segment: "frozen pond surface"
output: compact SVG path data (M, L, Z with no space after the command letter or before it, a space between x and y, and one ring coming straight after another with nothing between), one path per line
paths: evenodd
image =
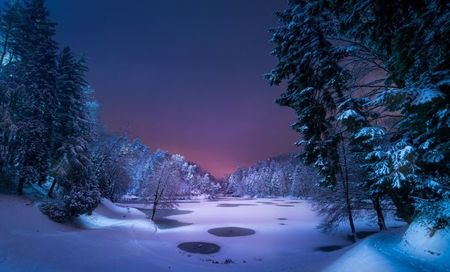
M240 199L221 199L217 201L185 202L180 203L177 210L162 210L157 216L157 227L152 223L142 211L133 208L148 210L151 206L144 204L123 204L119 207L105 200L91 216L83 216L73 225L62 225L50 221L38 211L37 204L23 198L0 195L0 271L157 271L208 272L221 271L258 272L271 271L275 272L290 271L320 271L348 250L348 242L343 234L322 234L316 227L320 220L306 201L298 201L267 199L244 200ZM230 237L210 234L207 230L234 227L230 230L250 229L253 235ZM180 244L194 252L200 248L215 251L220 247L218 252L210 254L199 254L187 252L179 248ZM182 244L196 242L198 244Z
M179 202L178 210L190 210L193 213L167 215L165 219L174 220L191 224L169 229L159 226L155 238L168 246L172 245L172 250L178 250L177 260L196 266L201 265L192 271L319 271L346 251L346 247L349 243L344 234L322 234L316 227L321 219L312 211L308 201L281 199L244 199L224 198L217 201L202 201L201 203ZM177 244L197 241L208 242L220 246L220 250L216 254L207 255L191 254L177 249ZM144 204L125 204L132 207L147 209L151 207Z

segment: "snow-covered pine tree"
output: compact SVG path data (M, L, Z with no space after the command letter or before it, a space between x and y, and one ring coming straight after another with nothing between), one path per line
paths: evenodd
M374 142L382 136L384 136L383 130L377 130L374 128L366 131L375 134L362 136L361 133L365 131L364 129L370 127L370 121L371 113L366 107L367 99L365 98L354 98L350 96L350 97L344 100L338 107L338 123L343 129L341 133L347 140L349 148L349 153L347 156L352 159L352 163L357 165L370 171L371 169L364 162L368 152L372 150ZM381 231L386 229L384 217L380 200L387 191L385 187L378 185L371 175L357 169L354 169L352 174L357 176L362 190L365 191L370 198L377 216L377 221Z
M284 82L287 84L287 89L277 101L280 105L291 107L297 113L297 121L292 127L302 135L302 140L297 143L303 147L302 156L306 164L311 164L315 166L323 178L320 184L332 188L338 182L342 183L342 197L345 201L348 220L353 238L356 239L356 232L353 220L353 214L349 188L348 167L346 159L347 153L345 139L336 124L337 103L342 100L347 89L346 85L349 77L347 70L341 67L340 63L346 55L341 50L336 50L332 43L327 39L324 15L316 12L320 2L302 1L289 1L289 6L285 11L278 14L282 25L272 30L272 42L275 47L273 54L278 60L277 66L266 76L271 85L279 85Z
M431 0L429 1L342 1L338 8L340 16L337 21L342 35L345 39L355 41L365 46L378 57L379 63L385 67L386 77L384 89L371 104L397 114L400 118L387 130L386 137L388 142L383 145L375 145L367 157L373 168L373 176L377 183L390 188L392 201L403 204L397 206L403 213L408 221L421 214L435 226L449 226L450 218L449 212L437 214L431 211L445 211L442 205L449 201L449 155L449 100L448 96L450 87L450 41L447 37L450 33L450 11L445 1Z
M17 31L13 32L12 42L10 50L12 54L11 58L14 62L18 84L24 87L17 103L16 122L20 124L21 128L16 136L19 148L21 169L19 176L18 194L22 194L22 189L26 181L36 182L34 181L44 182L48 174L49 166L49 147L52 133L53 113L56 104L55 99L56 75L56 55L57 47L54 38L56 24L49 19L49 14L42 0L29 0L24 2L24 6L21 10L20 22Z
M17 44L16 44L20 29L22 9L23 8L20 1L10 1L6 3L6 4L1 13L0 18L1 47L0 52L0 64L3 69L13 60L14 55L13 48L17 47Z
M56 86L56 92L55 96L57 103L54 113L51 144L53 182L48 193L49 197L53 197L55 187L57 183L60 189L57 193L55 201L45 204L43 210L51 217L52 204L59 210L58 217L63 210L67 216L77 216L81 214L90 212L96 207L100 200L100 195L93 165L90 147L93 137L92 125L89 118L87 109L88 101L85 94L86 84L84 77L86 69L83 60L77 60L69 48L64 48L58 59Z
M1 69L0 74L0 108L2 116L0 123L0 135L1 139L0 148L0 153L1 179L6 182L4 185L10 189L14 186L16 174L18 170L16 166L21 153L20 144L16 135L23 123L18 122L17 114L19 106L19 99L23 93L23 89L20 83L20 78L17 77L17 64L12 62L12 53L19 28L21 24L21 12L22 6L17 2L8 2L2 11L0 17L0 29L2 60L0 64Z
M360 119L357 125L332 126L335 131L329 130L325 137L337 135L336 145L352 147L351 153L356 152L360 158L367 158L366 168L369 174L364 180L366 189L376 205L377 199L384 194L388 194L395 204L399 215L407 221L411 221L417 212L424 214L436 214L429 211L442 210L438 206L449 201L449 143L448 139L449 129L449 42L447 38L450 32L449 18L450 12L446 3L436 0L422 2L400 1L350 1L336 3L325 1L290 1L288 10L280 15L282 26L274 30L273 42L276 46L274 53L279 60L278 66L268 77L272 84L279 84L285 79L288 84L287 91L280 100L282 104L290 106L296 110L299 118L295 128L304 135L305 154L314 154L307 148L313 146L316 154L323 150L314 142L313 131L326 131L308 123L307 117L325 126L327 118L332 125L336 116L351 122ZM335 90L326 85L341 82L341 97L331 96L336 104L343 104L334 111L322 106L330 100L317 101L316 86L311 86L310 81L317 81L317 76L325 80L324 89ZM312 29L323 34L321 40L329 41L328 52L311 38ZM428 220L439 226L448 225L450 215L442 213ZM334 64L310 69L311 64L319 63L310 60L328 60L320 56L324 51ZM320 167L330 170L329 157L323 156L318 162L315 155L309 163L319 162ZM335 77L325 72L337 66ZM356 149L358 143L364 143L364 148ZM318 114L319 109L327 113ZM369 140L375 135L374 141Z
M85 179L90 175L87 165L89 164L90 159L87 154L87 150L88 144L92 138L90 127L86 114L84 106L85 102L83 95L83 89L86 85L84 75L86 68L82 62L76 60L70 49L66 47L61 53L58 60L56 87L56 98L57 104L54 110L53 131L51 148L54 171L54 180L48 195L52 196L53 190L57 182L64 189L68 189L73 185L73 181L80 178ZM76 166L80 168L75 171L82 176L69 176L67 173L71 172L70 168Z

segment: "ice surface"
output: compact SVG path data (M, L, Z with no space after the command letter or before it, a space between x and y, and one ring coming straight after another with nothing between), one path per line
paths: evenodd
M332 265L337 268L341 263L355 265L351 260L356 260L359 268L373 264L376 269L367 271L397 271L397 262L385 257L378 249L377 244L400 245L401 235L394 241L389 237L381 242L367 239L355 246L351 246L342 232L331 234L324 234L318 231L316 227L321 219L312 211L307 201L291 202L294 207L283 207L259 203L276 201L269 199L244 200L240 199L220 199L219 201L181 202L178 209L193 213L175 213L167 218L193 224L174 228L156 230L152 222L141 212L135 209L116 205L104 200L91 216L84 216L77 220L76 224L62 225L53 222L39 212L37 205L24 198L0 195L0 271L150 271L215 272L226 271L239 272L246 271L250 272L319 271L327 267L344 254L345 260L340 259ZM183 251L176 247L182 243L198 241L217 244L220 248L219 252L210 255L192 254ZM236 237L219 237L209 234L206 230L218 227L241 227L255 230L255 235ZM216 204L237 203L255 205L225 208L218 208ZM151 205L135 204L137 208L151 208ZM322 251L317 248L329 248L333 246L334 251ZM280 218L286 218L285 225L280 225ZM283 203L282 199L276 203ZM399 247L395 250L403 250ZM356 271L352 269L344 271Z
M320 233L316 228L319 219L310 209L308 203L298 203L296 209L255 203L262 200L238 200L243 204L253 204L257 206L243 206L232 208L224 208L216 207L218 203L229 203L235 200L205 201L198 203L180 203L179 210L193 210L193 213L168 216L179 221L194 223L190 226L155 231L152 224L140 211L117 206L105 200L91 216L83 216L78 221L84 228L74 225L63 225L52 222L39 212L37 204L23 198L0 195L0 271L177 271L189 272L216 271L296 271L300 268L304 271L317 271L342 254L344 250L325 253L313 250L319 246L347 243L344 236L333 236ZM199 241L216 243L222 248L218 253L210 255L187 254L176 247L182 242ZM256 230L256 235L238 237L219 237L208 234L207 229L225 226L246 227ZM280 217L287 218L286 226L278 225ZM140 208L149 206L140 203Z

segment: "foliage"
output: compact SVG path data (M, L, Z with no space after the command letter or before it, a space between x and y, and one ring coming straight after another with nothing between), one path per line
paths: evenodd
M279 60L276 66L266 77L272 85L286 84L286 90L277 102L281 105L293 108L297 115L297 120L293 127L303 138L297 143L302 146L304 161L315 166L323 178L322 185L333 188L340 177L348 184L345 158L351 155L359 166L367 171L360 181L362 190L373 199L388 195L395 204L400 216L410 222L416 213L425 215L431 202L447 199L449 188L449 94L450 59L449 54L450 12L446 3L438 0L416 1L306 1L290 0L286 10L279 13L281 25L272 30L274 48L273 55ZM441 221L448 216L434 213L431 220Z

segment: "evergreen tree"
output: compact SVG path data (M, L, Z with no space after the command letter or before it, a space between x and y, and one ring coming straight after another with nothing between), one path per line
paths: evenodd
M57 59L57 45L54 39L56 24L51 21L43 0L28 0L24 1L11 1L5 8L0 17L0 109L2 116L0 123L0 167L2 176L7 176L8 184L18 184L17 192L22 195L24 186L28 182L37 182L41 185L48 180L54 180L48 194L56 199L43 205L43 209L53 220L62 221L68 216L74 216L90 211L95 208L99 201L99 195L93 169L90 148L95 120L94 113L96 106L91 100L91 91L84 80L85 67L82 61L76 60L68 47L62 51L61 56Z
M1 40L0 63L3 68L9 63L13 60L14 55L13 48L17 48L16 39L19 35L20 28L21 24L23 8L20 1L13 0L7 3L1 13L0 20L0 31L2 39Z
M390 188L392 198L395 203L403 202L403 205L397 205L408 220L412 220L415 210L419 213L426 214L433 210L442 210L434 203L445 203L449 197L449 99L450 56L449 52L450 43L448 37L450 33L450 11L446 2L432 0L428 1L398 1L394 2L382 1L368 1L356 3L355 1L344 1L340 7L339 25L342 30L340 35L365 45L380 57L386 72L385 88L371 104L392 112L400 113L398 120L385 136L387 143L380 145L374 144L372 150L367 156L369 164L372 169L372 175L378 184ZM435 220L437 225L449 224L449 215L442 214ZM358 134L364 136L363 130Z
M305 163L314 165L322 176L321 185L332 188L338 182L342 183L342 196L345 200L348 220L352 233L352 237L356 238L356 232L353 220L353 215L349 186L346 143L342 133L336 125L336 119L337 105L344 100L344 95L347 90L348 72L338 64L347 55L339 50L336 50L331 42L327 39L323 22L322 14L317 14L316 9L317 3L311 3L307 1L290 1L288 9L284 12L278 14L283 25L273 30L273 36L272 41L276 47L273 53L278 59L278 65L266 76L271 85L278 85L285 81L287 82L287 90L277 102L281 105L293 108L297 114L297 120L293 127L297 132L302 134L303 140L297 143L303 147L303 156Z
M1 179L7 180L6 187L11 187L17 170L15 166L20 153L19 152L20 146L17 140L16 134L24 124L18 122L17 114L20 98L23 94L23 88L20 84L20 79L17 75L17 66L12 61L12 52L21 22L21 15L22 7L19 1L12 1L7 3L0 16L1 57L0 68L0 112L2 117L0 121L0 161Z
M88 148L89 143L92 138L92 133L89 121L86 115L84 91L86 87L86 83L84 79L84 75L86 68L82 61L77 61L70 49L65 47L58 58L57 78L56 83L56 98L57 104L54 113L52 142L51 147L55 178L48 194L51 196L55 185L58 182L64 190L69 190L78 181L88 180L92 176Z
M65 48L61 53L58 59L57 76L56 84L57 88L56 95L57 104L54 115L52 142L51 148L52 152L53 166L52 170L54 179L48 194L52 198L56 184L59 184L61 189L57 200L44 206L44 210L51 216L53 215L49 210L55 207L59 211L64 212L66 216L76 216L93 210L99 202L99 193L92 161L92 154L89 147L93 137L92 126L88 114L87 106L88 102L85 91L86 87L84 76L86 69L82 59L77 61L69 48Z
M21 165L18 191L21 195L23 186L26 181L35 181L44 182L48 174L49 166L49 148L51 140L53 121L53 114L56 103L55 97L56 83L56 55L57 47L54 37L56 24L49 20L49 13L45 7L43 0L30 0L24 2L19 29L12 45L13 57L16 63L19 82L25 90L20 99L16 114L17 122L23 124L17 136L20 148Z

